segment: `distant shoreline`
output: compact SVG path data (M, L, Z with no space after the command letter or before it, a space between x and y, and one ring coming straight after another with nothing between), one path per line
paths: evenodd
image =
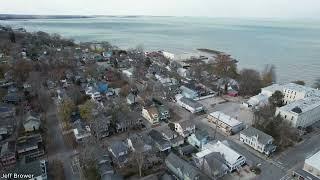
M32 19L64 19L87 18L93 18L96 16L84 16L78 15L80 16L74 15L23 15L5 14L0 14L0 20L15 20Z

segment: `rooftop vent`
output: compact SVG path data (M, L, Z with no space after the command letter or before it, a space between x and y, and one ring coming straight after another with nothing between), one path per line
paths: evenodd
M296 107L291 110L291 111L299 114L302 113L301 107L300 109L297 105Z

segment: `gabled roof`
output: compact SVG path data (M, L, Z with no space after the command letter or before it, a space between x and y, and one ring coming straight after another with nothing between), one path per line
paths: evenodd
M209 134L206 130L202 129L204 130L199 130L195 131L195 134L196 138L200 140L208 137L209 135Z
M177 170L183 173L183 175L188 177L190 179L207 180L209 180L209 178L207 177L200 171L195 167L183 160L173 153L170 153L165 160L167 165L169 168L173 166L176 169L172 171L178 172L177 171Z
M243 123L234 118L230 117L232 116L227 115L222 112L218 111L215 112L211 113L210 112L210 116L215 117L213 118L217 119L222 122L228 125L229 126L233 127L236 126L243 124Z
M9 142L7 142L1 146L0 147L0 157L4 156L8 154L15 153L16 149L16 145L15 142L11 141Z
M196 154L197 158L201 158L210 154L214 152L218 152L222 154L224 158L228 163L232 164L236 163L239 158L244 157L228 146L226 144L220 141L215 142L213 141L214 142L209 142L209 143L204 145L203 148L204 150Z
M258 142L260 142L262 144L268 144L269 141L274 139L273 138L273 137L253 127L248 127L248 128L240 132L242 134L248 137L258 137Z
M29 112L25 120L24 119L24 124L27 123L31 122L32 121L38 123L40 123L41 119L40 121L40 116L37 114L33 112Z
M195 127L195 124L190 120L186 120L184 121L179 122L176 124L179 124L183 130L186 130L187 128L191 128Z
M123 143L125 142L119 141L114 141L114 143L113 141L109 147L115 155L117 155L121 153L122 152L126 152L127 150L127 146Z
M206 161L212 172L221 171L229 170L228 169L228 168L225 164L225 160L221 153L217 152L214 152L204 157L205 162Z
M183 97L179 99L179 101L195 109L200 108L204 107L203 106L203 105L196 101L192 99L184 97Z

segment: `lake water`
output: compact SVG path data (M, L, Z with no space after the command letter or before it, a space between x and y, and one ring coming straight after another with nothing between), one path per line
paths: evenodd
M44 19L26 20L0 21L1 25L10 25L16 27L23 27L29 31L45 31L51 33L58 33L65 37L72 38L78 41L104 40L109 42L122 48L133 48L141 45L147 50L165 50L179 55L187 53L195 53L197 48L211 48L229 53L238 60L240 68L254 68L260 70L267 64L274 64L277 69L277 82L283 82L297 80L304 80L308 83L311 84L315 78L320 77L319 69L320 67L320 21L292 20L265 20L243 19L229 19L194 17L97 17L99 18L79 19Z

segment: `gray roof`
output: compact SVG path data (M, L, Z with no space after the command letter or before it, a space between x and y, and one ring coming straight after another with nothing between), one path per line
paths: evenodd
M258 142L262 143L263 144L268 144L268 141L273 140L273 137L253 127L248 127L248 128L240 132L242 134L248 137L258 136Z
M209 137L209 133L205 130L204 129L202 130L197 130L195 131L195 135L197 138L197 139L201 140L205 138L208 138Z
M43 167L41 161L37 160L26 164L17 166L16 169L13 170L14 173L21 174L31 174L35 177L42 176L40 175L46 174L46 169L43 169L48 167ZM18 179L20 179L19 177Z
M198 102L192 99L184 97L183 96L180 100L181 102L190 106L195 109L203 107L202 104L201 104Z
M211 179L206 176L195 167L190 164L179 157L173 153L170 153L165 160L165 162L168 168L179 177L180 174L176 174L176 173L180 171L182 173L190 179L207 180Z
M24 123L27 123L33 121L39 123L40 123L40 115L37 114L32 112L29 112L25 120L24 119Z
M0 157L10 154L15 153L16 149L16 145L14 141L9 141L11 142L7 142L1 146L0 147Z
M119 141L115 141L113 142L112 142L109 148L112 149L113 153L116 153L114 154L118 155L122 152L128 151L127 150L127 146L123 143L125 142Z
M102 176L101 179L102 180L123 180L123 177L119 175L115 174L106 174Z
M25 149L29 147L36 146L38 146L38 143L42 142L42 136L39 134L35 134L33 135L20 137L18 138L17 147L17 151Z
M184 121L178 122L178 125L179 123L183 130L184 130L190 127L195 127L195 124L190 120L186 120Z
M225 164L225 160L223 156L218 152L214 152L206 156L204 157L206 158L204 158L211 170L211 172L217 172L221 173L227 170L228 170L228 168Z
M165 138L161 133L155 130L151 130L149 133L149 135L160 147L161 145L161 148L165 149L171 147L170 142L167 140Z

